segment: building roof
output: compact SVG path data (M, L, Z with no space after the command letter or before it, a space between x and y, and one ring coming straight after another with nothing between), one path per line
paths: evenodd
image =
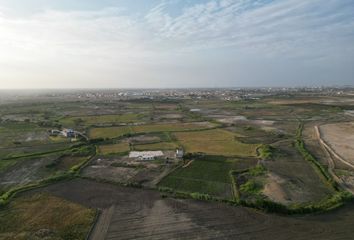
M153 158L157 157L162 156L164 155L162 151L131 151L129 154L129 158Z

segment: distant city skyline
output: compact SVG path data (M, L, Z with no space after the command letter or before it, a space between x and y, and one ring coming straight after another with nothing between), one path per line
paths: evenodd
M0 0L0 89L113 88L180 88L261 87L337 86L354 84L354 0L162 0L74 0Z

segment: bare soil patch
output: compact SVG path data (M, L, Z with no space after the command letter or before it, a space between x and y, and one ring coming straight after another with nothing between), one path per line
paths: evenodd
M35 191L47 192L84 205L88 207L106 209L114 205L114 210L105 239L235 239L244 240L248 239L277 240L291 239L302 240L311 239L315 240L352 239L353 235L352 228L354 221L354 205L352 204L332 212L319 215L299 217L288 217L262 213L242 207L233 207L223 204L189 200L161 199L158 192L147 190L128 188L78 179L72 181L53 185Z
M335 153L339 155L347 161L352 164L354 164L354 122L348 122L346 123L328 124L320 126L321 135L324 141L332 148Z

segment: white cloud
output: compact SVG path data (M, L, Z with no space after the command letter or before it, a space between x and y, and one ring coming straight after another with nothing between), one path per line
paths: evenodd
M149 86L149 81L156 83L166 78L166 73L159 75L159 71L163 72L183 63L193 65L199 72L201 66L215 64L216 72L219 67L217 61L210 63L203 62L203 53L227 49L238 54L225 54L224 61L233 62L233 58L241 58L236 60L242 63L242 57L251 58L255 56L276 61L296 59L301 62L323 66L333 60L346 62L354 57L354 15L354 6L351 0L276 0L272 1L232 0L212 0L199 4L185 6L180 14L174 15L167 10L172 3L165 1L153 8L142 17L138 15L128 15L120 9L108 8L95 11L69 11L47 10L21 18L11 17L0 7L0 84L10 87L12 83L34 82L39 85L57 86L60 78L64 83L80 79L78 86L85 81L93 86L99 86L99 81L113 85L118 82L118 86ZM205 78L189 68L186 73L180 75L185 79ZM227 78L231 79L234 77L231 73Z

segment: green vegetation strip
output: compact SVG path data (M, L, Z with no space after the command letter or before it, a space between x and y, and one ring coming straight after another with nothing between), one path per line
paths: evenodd
M252 186L247 186L253 184L244 184L239 187L235 178L235 175L240 174L248 174L251 176L260 176L265 173L266 169L262 165L258 165L255 167L244 170L229 170L228 172L232 186L233 199L226 199L223 197L218 197L205 193L195 192L195 188L189 185L184 189L173 187L176 185L170 183L171 180L180 182L181 178L177 179L176 176L178 176L186 178L187 171L181 175L182 166L177 168L163 179L160 183L162 183L158 189L162 193L162 197L187 198L210 201L224 202L234 206L241 206L255 208L267 212L286 214L307 214L327 211L339 207L348 202L353 200L353 196L351 193L335 188L336 192L332 195L320 201L307 203L286 205L271 201L257 192ZM250 194L255 193L254 198L250 200L241 198L241 190L242 187L246 194ZM312 156L311 161L316 161ZM307 152L307 157L311 155ZM303 147L303 144L298 145ZM296 139L300 141L302 139ZM204 171L201 168L200 171Z
M86 160L78 164L71 167L67 172L44 179L36 183L31 183L26 185L13 188L8 191L4 193L0 196L0 207L2 207L8 204L13 197L17 194L23 192L37 188L46 186L50 184L55 183L60 181L69 180L79 176L81 169L85 167L94 156L95 156L96 152L91 152L94 154L87 157ZM86 146L81 147L85 149L83 151L87 150L87 148L92 147L94 147L90 145ZM74 149L72 150L76 150L78 149Z
M322 166L315 158L306 148L304 143L302 139L303 123L300 123L296 133L295 146L297 149L301 154L305 160L309 161L316 171L324 181L324 182L336 191L340 191L338 185L327 170L327 169Z
M51 154L65 151L74 148L72 147L68 147L70 148L66 148L57 150L48 151L44 152L40 152L28 154L25 154L11 157L0 159L5 161L9 160L13 160L22 158L33 157L42 156Z

